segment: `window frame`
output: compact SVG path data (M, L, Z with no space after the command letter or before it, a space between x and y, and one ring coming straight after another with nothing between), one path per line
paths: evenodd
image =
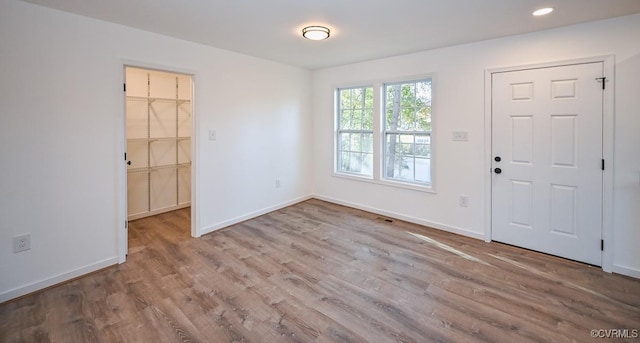
M438 106L437 93L437 75L433 73L378 79L366 81L338 84L333 87L334 101L333 111L334 115L333 165L334 165L332 176L338 178L416 191L436 194L437 129ZM384 127L386 119L384 113L383 93L385 84L395 84L420 81L431 79L431 122L430 145L430 165L431 179L429 184L412 182L384 177L384 153L385 146ZM369 176L353 173L339 171L338 166L338 102L338 89L359 88L373 86L373 130L373 175Z

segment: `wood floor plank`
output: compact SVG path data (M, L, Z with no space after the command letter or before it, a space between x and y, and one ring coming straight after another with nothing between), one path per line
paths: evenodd
M190 209L183 209L130 222L128 262L49 289L0 305L0 342L508 342L587 342L592 329L640 329L640 280L603 272L598 268L498 243L489 243L313 199L253 219L196 239L190 236Z

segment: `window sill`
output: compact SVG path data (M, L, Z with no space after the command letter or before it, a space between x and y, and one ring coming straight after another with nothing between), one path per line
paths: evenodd
M422 192L435 194L436 192L432 185L428 186L408 183L398 181L394 181L385 179L381 180L375 179L372 177L365 176L361 176L354 174L350 174L337 172L333 172L333 176L339 178L357 181L370 183L385 186L405 189Z

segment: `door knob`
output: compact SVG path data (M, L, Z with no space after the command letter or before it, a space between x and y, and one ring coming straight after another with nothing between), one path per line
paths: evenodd
M127 165L131 165L131 161L127 161L127 163L126 161Z
M502 171L501 168L495 168L494 171L496 174L501 174Z
M497 156L494 158L495 162L500 162L501 161L501 157L499 156Z

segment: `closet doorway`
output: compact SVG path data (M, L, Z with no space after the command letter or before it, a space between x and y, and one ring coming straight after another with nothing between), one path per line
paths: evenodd
M125 66L126 123L126 153L125 158L127 165L127 220L134 220L191 206L192 146L193 109L192 102L192 76L184 74Z

